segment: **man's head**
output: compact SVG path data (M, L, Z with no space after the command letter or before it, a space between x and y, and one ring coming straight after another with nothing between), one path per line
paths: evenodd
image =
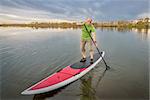
M91 18L87 18L85 22L88 24L91 24L92 23L92 19Z

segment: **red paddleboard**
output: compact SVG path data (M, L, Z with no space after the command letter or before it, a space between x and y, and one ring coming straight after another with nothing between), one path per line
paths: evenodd
M87 73L93 68L97 65L96 64L100 62L104 56L105 52L103 50L102 54L102 57L98 54L99 53L95 54L94 55L94 61L92 65L90 62L90 58L88 57L86 58L86 62L80 62L80 61L73 64L64 68L57 72L44 79L36 84L25 90L20 94L24 94L26 95L33 94L38 94L47 92L57 89L66 85L80 78Z

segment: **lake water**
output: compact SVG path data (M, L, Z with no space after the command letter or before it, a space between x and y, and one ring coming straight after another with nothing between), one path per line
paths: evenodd
M112 69L105 71L105 66L102 61L90 72L80 79L71 84L56 91L43 94L39 95L32 95L26 96L19 94L24 90L42 79L50 75L56 71L81 59L80 52L80 41L81 29L41 29L19 28L0 28L0 80L0 88L1 100L148 100L149 96L149 55L150 33L141 31L137 32L136 28L131 31L100 29L96 29L97 37L97 42L99 47L101 51L103 50L106 52L105 59L107 63Z

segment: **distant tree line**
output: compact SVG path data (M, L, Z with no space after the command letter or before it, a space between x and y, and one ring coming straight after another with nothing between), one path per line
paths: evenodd
M83 23L84 22L77 22L79 23L75 22L70 23L68 22L58 22L60 23L54 22L32 22L28 24L23 24L25 23L21 24L0 24L1 27L25 27L40 28L74 28L72 29L81 28ZM126 28L150 28L149 26L150 26L149 18L144 18L146 19L142 19L135 21L119 21L103 22L94 22L93 24L96 28L99 27L111 27Z

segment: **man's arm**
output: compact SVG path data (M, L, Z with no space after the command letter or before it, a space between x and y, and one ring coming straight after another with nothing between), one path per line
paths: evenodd
M96 41L96 32L92 32L92 37L94 41L95 43Z
M94 26L92 24L92 34L91 34L94 41L95 43L96 41L96 31Z

